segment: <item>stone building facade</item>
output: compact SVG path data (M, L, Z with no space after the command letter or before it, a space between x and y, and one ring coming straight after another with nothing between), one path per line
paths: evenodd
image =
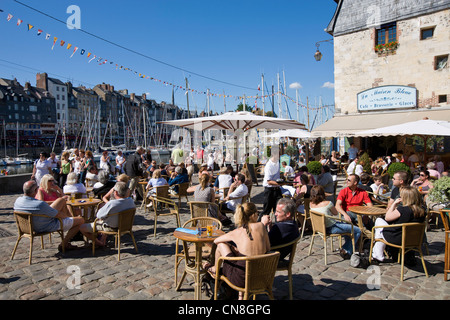
M389 85L401 85L417 88L417 108L446 106L450 104L450 65L448 59L450 52L450 0L444 0L404 0L396 1L378 0L374 1L364 0L346 0L338 2L336 13L326 30L334 37L335 81L335 108L343 113L352 113L357 112L357 94L370 88ZM396 49L381 53L376 51L376 47L379 42L380 30L393 25L395 29L392 40L397 42Z

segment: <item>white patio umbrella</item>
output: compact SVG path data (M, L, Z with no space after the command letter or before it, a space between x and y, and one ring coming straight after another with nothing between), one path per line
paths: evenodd
M294 138L307 139L311 138L311 135L309 131L298 129L289 129L287 130L281 130L277 132L267 136L267 137L272 138L283 138L285 137L290 138Z
M408 122L396 125L384 127L380 128L357 132L357 136L385 136L408 135L431 136L450 136L450 122L446 121L439 121L427 119L417 120L419 121Z
M216 129L217 130L228 130L235 131L239 129L246 131L252 129L305 129L305 125L294 120L256 115L250 112L241 111L243 112L229 112L221 115L186 119L167 121L157 122L163 124L177 126L189 129L200 130Z

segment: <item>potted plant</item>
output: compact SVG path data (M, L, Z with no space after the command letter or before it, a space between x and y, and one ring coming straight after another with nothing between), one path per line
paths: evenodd
M379 54L384 54L394 53L398 47L399 45L398 41L393 41L383 44L379 44L374 47L375 52Z
M408 178L411 174L411 172L410 167L403 163L399 162L395 162L395 163L390 164L388 168L388 172L391 179L392 179L394 174L399 171L406 171L408 174Z
M308 171L314 178L316 182L318 179L318 175L322 174L321 173L322 165L319 161L310 161L307 165Z
M371 165L372 161L370 158L368 153L366 152L360 157L359 161L359 165L360 163L361 165L362 163L364 172L369 173L370 175L371 171Z
M433 188L431 188L427 198L427 207L433 210L438 210L450 206L450 177L444 176L439 179L433 182Z

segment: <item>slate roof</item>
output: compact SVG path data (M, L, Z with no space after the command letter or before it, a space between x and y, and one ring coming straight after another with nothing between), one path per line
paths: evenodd
M388 23L433 13L450 8L450 0L355 0L333 0L338 3L334 15L325 31L334 36L338 36L379 26Z

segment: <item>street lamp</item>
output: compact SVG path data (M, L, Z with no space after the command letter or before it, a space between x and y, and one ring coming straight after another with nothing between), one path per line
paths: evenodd
M327 39L329 40L324 40L317 42L316 43L317 50L316 51L314 55L314 57L316 61L320 61L322 57L322 53L319 51L319 47L321 42L333 42L333 39Z

